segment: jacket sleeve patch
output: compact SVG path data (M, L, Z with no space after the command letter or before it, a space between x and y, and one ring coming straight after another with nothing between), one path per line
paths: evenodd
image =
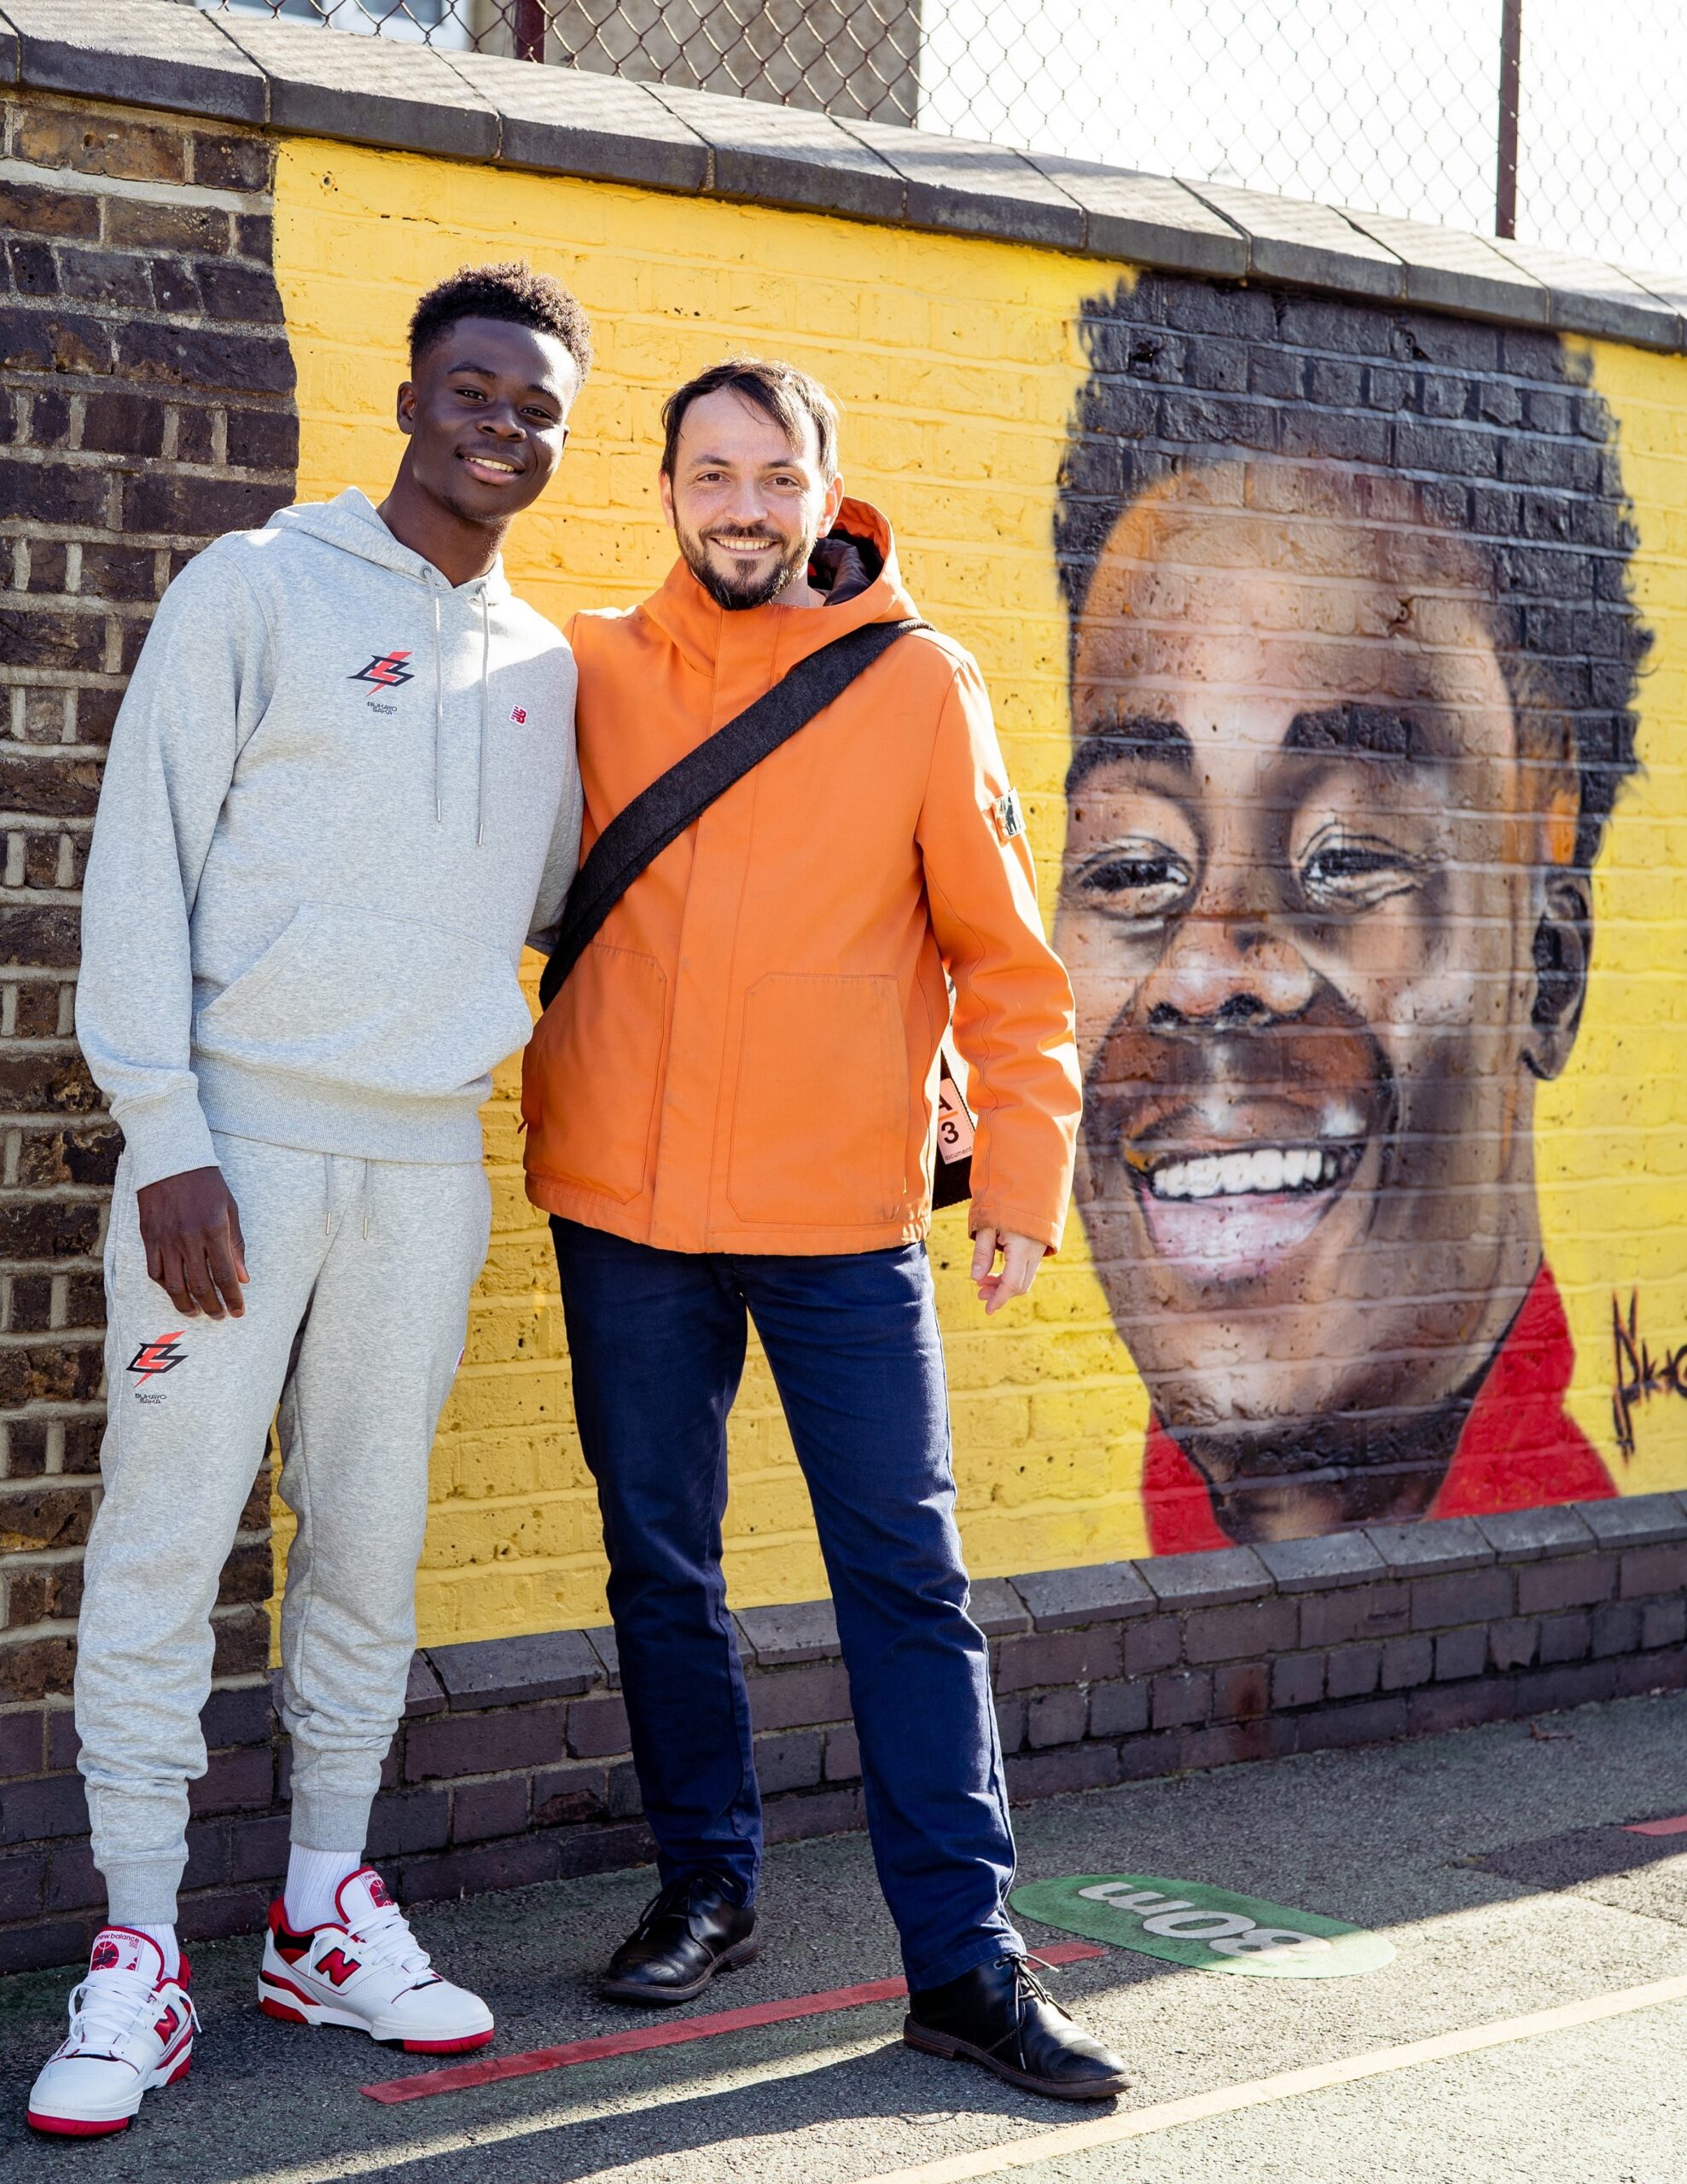
M991 816L999 840L1004 845L1025 833L1024 817L1016 791L1010 788L991 805Z

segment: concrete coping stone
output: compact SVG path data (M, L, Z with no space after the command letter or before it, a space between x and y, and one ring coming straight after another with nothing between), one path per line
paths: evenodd
M1052 247L1150 269L1266 282L1678 350L1687 348L1687 273L1636 274L1593 258L1210 183L1183 182L871 122L844 122L800 108L486 55L453 54L236 13L207 16L177 0L0 0L0 69L14 83L454 157Z
M1387 1575L1387 1566L1376 1548L1361 1531L1321 1536L1260 1543L1253 1550L1271 1574L1278 1590L1285 1594L1337 1588L1376 1579Z
M1515 265L1542 281L1550 294L1550 324L1556 329L1597 337L1614 338L1651 347L1674 349L1683 346L1684 330L1681 315L1620 269L1596 258L1505 239L1495 241L1494 247Z
M1623 268L1626 276L1683 318L1684 333L1687 336L1687 273Z
M1626 1548L1687 1540L1687 1502L1674 1494L1661 1492L1574 1505L1577 1512L1602 1548Z
M44 90L148 104L183 103L183 90L191 91L188 111L256 125L267 119L266 84L262 72L224 36L211 18L181 6L160 7L155 0L100 0L96 9L86 0L9 0L5 12L10 22L7 74Z
M441 55L451 69L497 114L500 128L497 158L503 164L689 193L701 193L710 183L709 144L642 83L580 69L536 66L466 51Z
M453 1711L491 1707L580 1695L602 1681L602 1664L583 1631L570 1629L428 1648L428 1659Z
M1403 299L1405 293L1405 269L1398 254L1357 229L1334 207L1242 189L1225 183L1190 181L1187 185L1197 197L1237 227L1249 239L1248 271L1257 276L1384 300Z
M1248 270L1248 245L1242 230L1202 202L1187 185L1172 179L1031 150L1024 156L1083 209L1087 224L1084 247L1091 253L1171 270L1240 281Z
M906 185L904 218L915 226L1027 241L1051 247L1080 251L1087 245L1085 212L1067 191L1022 154L1010 148L925 132L892 124L854 119L846 125L851 135L878 154Z
M620 1687L618 1642L614 1626L610 1624L590 1628L583 1634L591 1646L602 1667L605 1682L610 1689L618 1690Z
M830 116L810 110L659 84L649 88L662 107L709 147L713 156L708 187L715 195L895 223L905 218L905 188L893 169Z
M972 1620L987 1638L1027 1633L1033 1627L1031 1616L1011 1580L998 1577L974 1582L969 1588L967 1610Z
M404 1712L406 1719L433 1715L445 1711L449 1702L426 1653L419 1650L413 1653L408 1674ZM276 1707L279 1712L279 1697Z
M441 55L428 48L375 38L356 38L314 26L230 14L216 16L213 26L268 78L268 121L276 127L473 160L492 160L499 150L500 125L495 108ZM186 13L175 0L149 0L174 17Z
M1415 1577L1444 1574L1492 1565L1497 1559L1496 1548L1472 1519L1450 1519L1366 1528L1366 1536L1380 1555L1390 1576Z
M1532 1561L1591 1551L1597 1543L1591 1530L1574 1506L1563 1505L1481 1515L1475 1520L1503 1564Z
M761 1667L772 1667L839 1658L841 1651L833 1604L829 1599L817 1601L740 1610L735 1616L742 1642L752 1659Z
M1011 1586L1029 1612L1033 1628L1040 1632L1122 1620L1151 1610L1157 1605L1155 1596L1138 1569L1130 1562L1115 1562L1015 1576Z
M1137 1565L1163 1609L1185 1610L1255 1599L1275 1589L1271 1574L1252 1548L1233 1548L1156 1557Z
M1343 206L1341 214L1356 229L1396 253L1405 268L1405 299L1426 307L1545 326L1550 317L1550 293L1545 284L1507 258L1480 235L1385 214L1373 213Z

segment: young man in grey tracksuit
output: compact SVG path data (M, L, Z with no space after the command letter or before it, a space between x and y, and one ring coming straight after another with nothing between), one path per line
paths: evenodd
M367 1815L405 1693L433 1426L462 1354L468 1295L488 1244L489 1200L478 1114L493 1066L525 1042L531 1023L516 973L524 938L555 922L577 861L581 802L573 747L574 665L561 633L510 594L497 555L505 528L553 475L590 351L584 314L557 284L515 265L466 270L419 305L398 418L409 439L394 489L379 511L356 491L219 540L191 562L161 602L115 729L85 881L78 1034L124 1137L106 1254L109 1419L79 1632L76 1711L97 1863L110 1903L63 2045L36 2080L29 2119L41 2129L84 2136L124 2128L147 2091L185 2070L195 2021L173 1930L190 1780L206 1770L198 1717L208 1690L218 1580L279 1402L283 1497L299 1518L282 1612L283 1716L293 1743L292 1861L266 1942L259 1998L279 2018L352 2025L428 2053L484 2045L493 2023L480 1999L439 1978L363 1856Z

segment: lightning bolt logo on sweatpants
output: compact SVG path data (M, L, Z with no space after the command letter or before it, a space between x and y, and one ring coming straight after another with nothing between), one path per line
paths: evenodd
M140 1346L125 1369L137 1376L143 1386L156 1376L170 1372L184 1361L185 1353L179 1345L182 1331L178 1330Z

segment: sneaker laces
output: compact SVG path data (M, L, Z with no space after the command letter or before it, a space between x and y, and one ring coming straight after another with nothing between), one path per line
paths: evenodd
M131 2036L139 2019L152 2009L159 1994L155 1984L139 1970L103 1970L90 1973L73 1990L70 1999L70 2025L64 2052L115 2057L118 2048ZM200 2024L191 1998L183 1990L179 1993L195 2030Z
M416 1937L403 1911L397 1904L376 1908L371 1916L346 1930L353 1940L363 1949L364 1961L373 1966L408 1975L411 1986L419 1986L439 1977L433 1970L430 1955Z

